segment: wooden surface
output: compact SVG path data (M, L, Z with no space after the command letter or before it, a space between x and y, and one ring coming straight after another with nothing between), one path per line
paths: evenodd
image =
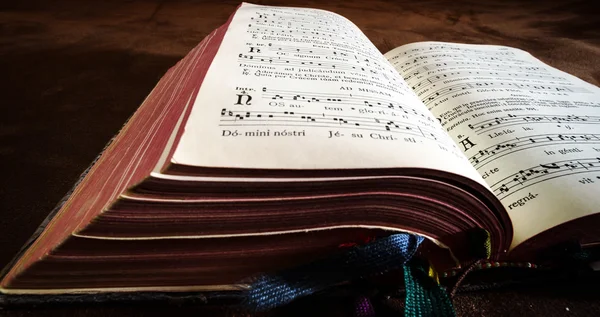
M0 2L0 85L2 114L0 126L0 265L7 263L82 172L133 112L163 74L213 29L223 23L239 3L235 1L178 1L138 0L84 1L80 0L16 1ZM546 62L596 85L600 83L600 11L594 1L418 1L341 1L261 1L257 3L320 8L336 12L356 23L382 52L410 42L430 40L509 45L526 50ZM575 292L576 287L569 289L559 287L505 290L460 296L455 302L460 315L487 316L522 315L558 315L581 316L596 315L600 308L599 293ZM197 307L148 306L83 306L0 311L1 316L78 316L133 315L155 316L169 314L194 316L201 314Z

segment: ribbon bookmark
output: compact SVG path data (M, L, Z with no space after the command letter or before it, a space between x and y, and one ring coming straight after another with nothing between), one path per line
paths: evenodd
M257 312L266 311L287 304L300 297L306 296L339 284L401 268L410 260L423 240L423 237L401 233L378 239L368 244L349 248L330 257L279 272L269 275L261 275L255 278L246 294L244 306L250 310Z

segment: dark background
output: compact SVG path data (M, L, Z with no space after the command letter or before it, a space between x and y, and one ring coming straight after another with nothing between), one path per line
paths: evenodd
M224 23L239 1L158 1L125 0L117 1L47 0L43 1L2 1L0 7L0 267L7 263L110 139L136 109L164 73L215 28ZM597 1L421 1L347 0L322 3L318 1L258 1L254 3L320 8L336 12L356 23L383 53L395 47L412 42L430 40L508 45L526 50L547 63L597 85L600 81L600 10ZM600 295L583 290L577 285L518 288L461 295L454 301L459 315L559 315L578 316L597 315L600 310ZM199 308L156 305L97 305L33 309L0 310L0 315L13 316L50 315L54 316L157 315L201 315Z

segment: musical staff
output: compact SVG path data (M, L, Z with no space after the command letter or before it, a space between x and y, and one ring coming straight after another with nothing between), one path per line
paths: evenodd
M220 126L262 126L307 127L342 128L350 128L354 130L358 130L386 132L417 136L433 140L437 140L441 138L437 131L433 131L410 122L404 121L393 121L386 118L368 118L357 116L334 115L323 113L311 113L291 111L234 111L224 108L221 112Z
M537 147L545 147L550 145L573 144L600 144L600 134L539 134L527 136L518 137L480 150L468 159L477 170L488 164L506 155Z
M413 69L418 66L422 66L424 62L434 62L437 67L447 66L448 62L457 62L461 61L468 65L469 64L477 63L488 64L490 68L494 64L498 65L499 70L504 66L514 64L513 66L520 66L524 64L524 62L518 59L483 56L472 56L461 54L439 54L436 56L420 56L404 62L396 62L392 64L398 71L404 74L404 72L412 72ZM500 67L500 61L502 63ZM527 67L526 65L521 67Z
M540 91L559 92L582 93L588 93L590 91L582 87L574 87L561 85L535 84L530 84L511 82L494 81L486 82L477 81L477 82L464 83L448 86L433 92L421 98L426 105L430 104L434 101L448 94L455 93L468 89L487 88L508 88L524 90L533 90ZM424 93L420 93L419 97Z
M326 93L268 89L263 86L262 93L263 99L276 100L284 100L300 102L315 103L325 103L334 105L347 106L352 110L356 110L357 105L365 107L399 111L405 114L417 116L429 122L434 122L435 120L421 112L405 104L403 104L384 98L380 98L376 96L369 96L361 94L353 94L349 93L345 94Z
M341 49L338 48L334 49L329 49L306 47L299 46L279 45L271 43L267 45L269 51L289 53L303 54L322 55L326 56L331 55L338 57L349 57L353 52L349 51L341 52L337 52Z
M266 13L262 14L257 13L258 17L251 17L250 20L259 23L269 23L269 18L273 19L277 19L279 21L284 21L286 25L291 22L303 26L303 24L308 24L316 26L324 27L329 30L335 30L327 28L332 22L335 23L331 16L324 15L320 14L307 14L306 10L294 10L294 8L286 8L285 12L276 9L270 8L263 11ZM302 15L290 15L287 11L302 11ZM267 12L278 12L280 13L276 15ZM270 23L276 23L275 20L271 20Z
M299 54L306 55L310 54L316 56L330 56L334 58L350 59L359 55L365 58L371 58L373 54L371 52L367 52L361 49L353 48L349 48L344 45L338 45L334 48L327 49L321 48L299 46L281 45L270 43L268 45L268 51L278 53ZM387 66L391 72L395 72L392 67ZM383 68L382 64L372 61L374 63Z
M431 76L419 82L412 87L413 90L418 90L422 87L424 87L442 80L453 79L462 78L460 77L477 76L499 78L526 79L551 80L561 81L566 79L564 77L532 74L524 72L520 73L515 72L515 73L510 72L494 71L472 70L474 71L455 71L443 73L436 75Z
M403 64L399 64L401 69L408 66L418 63L424 60L436 59L447 58L456 60L459 59L465 59L473 61L486 61L491 62L498 61L507 62L522 63L522 61L518 59L502 57L490 56L474 55L470 55L459 53L439 53L435 52L431 54L425 54L418 56L414 56L408 61Z
M556 123L560 124L564 123L579 124L600 124L600 116L587 116L565 115L516 115L508 114L505 116L497 117L492 119L488 119L474 124L468 124L469 128L479 134L481 134L493 129L526 123L530 124L535 123Z
M293 67L330 69L343 71L358 72L374 75L392 74L397 75L395 71L380 54L375 46L350 22L338 16L319 11L302 9L294 13L287 10L275 14L273 10L258 13L249 19L247 26L244 30L248 39L246 45L250 46L250 52L239 55L238 59L239 63L254 64L246 66L263 65L280 66L289 67L288 71L294 71ZM247 53L262 53L261 55L252 55Z
M300 67L321 68L331 69L368 72L372 74L378 74L380 70L374 70L372 65L368 65L363 66L346 62L337 61L335 62L315 61L304 59L284 58L277 56L260 56L256 55L238 54L238 61L244 63L262 64L283 65Z
M535 184L556 178L568 176L581 173L600 172L600 158L597 157L593 158L583 158L575 160L566 160L547 163L537 165L518 171L490 186L495 194L501 200L517 192Z
M247 32L252 34L259 33L268 33L273 35L278 34L286 33L291 34L303 34L320 35L327 36L331 37L335 35L335 36L340 38L344 38L344 37L334 32L324 30L316 31L305 31L299 28L292 29L288 28L282 29L284 28L268 27L260 27L252 25L248 27Z
M407 81L416 76L425 75L430 71L436 71L450 67L470 66L479 69L489 69L501 71L511 70L512 71L522 71L527 72L530 74L538 74L540 73L545 74L549 73L543 67L514 65L506 63L489 63L469 61L455 61L433 62L433 61L411 71L407 69L408 70L401 71L398 67L394 67L402 73L403 77Z
M452 51L467 52L471 54L481 54L497 56L515 56L514 52L508 51L501 51L478 49L468 48L456 46L442 44L440 45L433 45L426 47L414 48L406 51L402 54L394 57L395 58L400 58L400 56L404 55L404 56L412 54L436 51Z
M288 15L285 19L279 16L275 20L263 19L259 16L256 20L253 16L250 20L253 22L248 25L246 32L250 34L258 34L276 36L310 35L314 38L320 38L326 40L337 38L338 39L353 39L364 38L363 34L355 32L351 29L335 28L329 28L329 23L322 20L323 16L313 16L306 18Z
M351 60L366 63L366 66L372 66L379 70L384 70L383 66L369 55L360 52L356 50L350 50L338 47L330 49L296 46L284 45L278 45L271 43L267 45L269 51L276 52L307 56L318 56L319 59L325 56L325 57L330 56L332 59L340 61L347 62ZM359 59L358 55L362 55ZM387 66L392 71L391 67Z

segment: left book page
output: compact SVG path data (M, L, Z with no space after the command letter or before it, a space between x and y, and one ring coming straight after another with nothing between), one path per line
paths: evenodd
M191 166L262 169L333 169L415 167L435 169L456 173L482 181L465 157L427 109L385 58L357 27L348 20L334 13L313 9L272 7L243 4L236 13L220 48L195 101L183 135L171 160L175 164Z

